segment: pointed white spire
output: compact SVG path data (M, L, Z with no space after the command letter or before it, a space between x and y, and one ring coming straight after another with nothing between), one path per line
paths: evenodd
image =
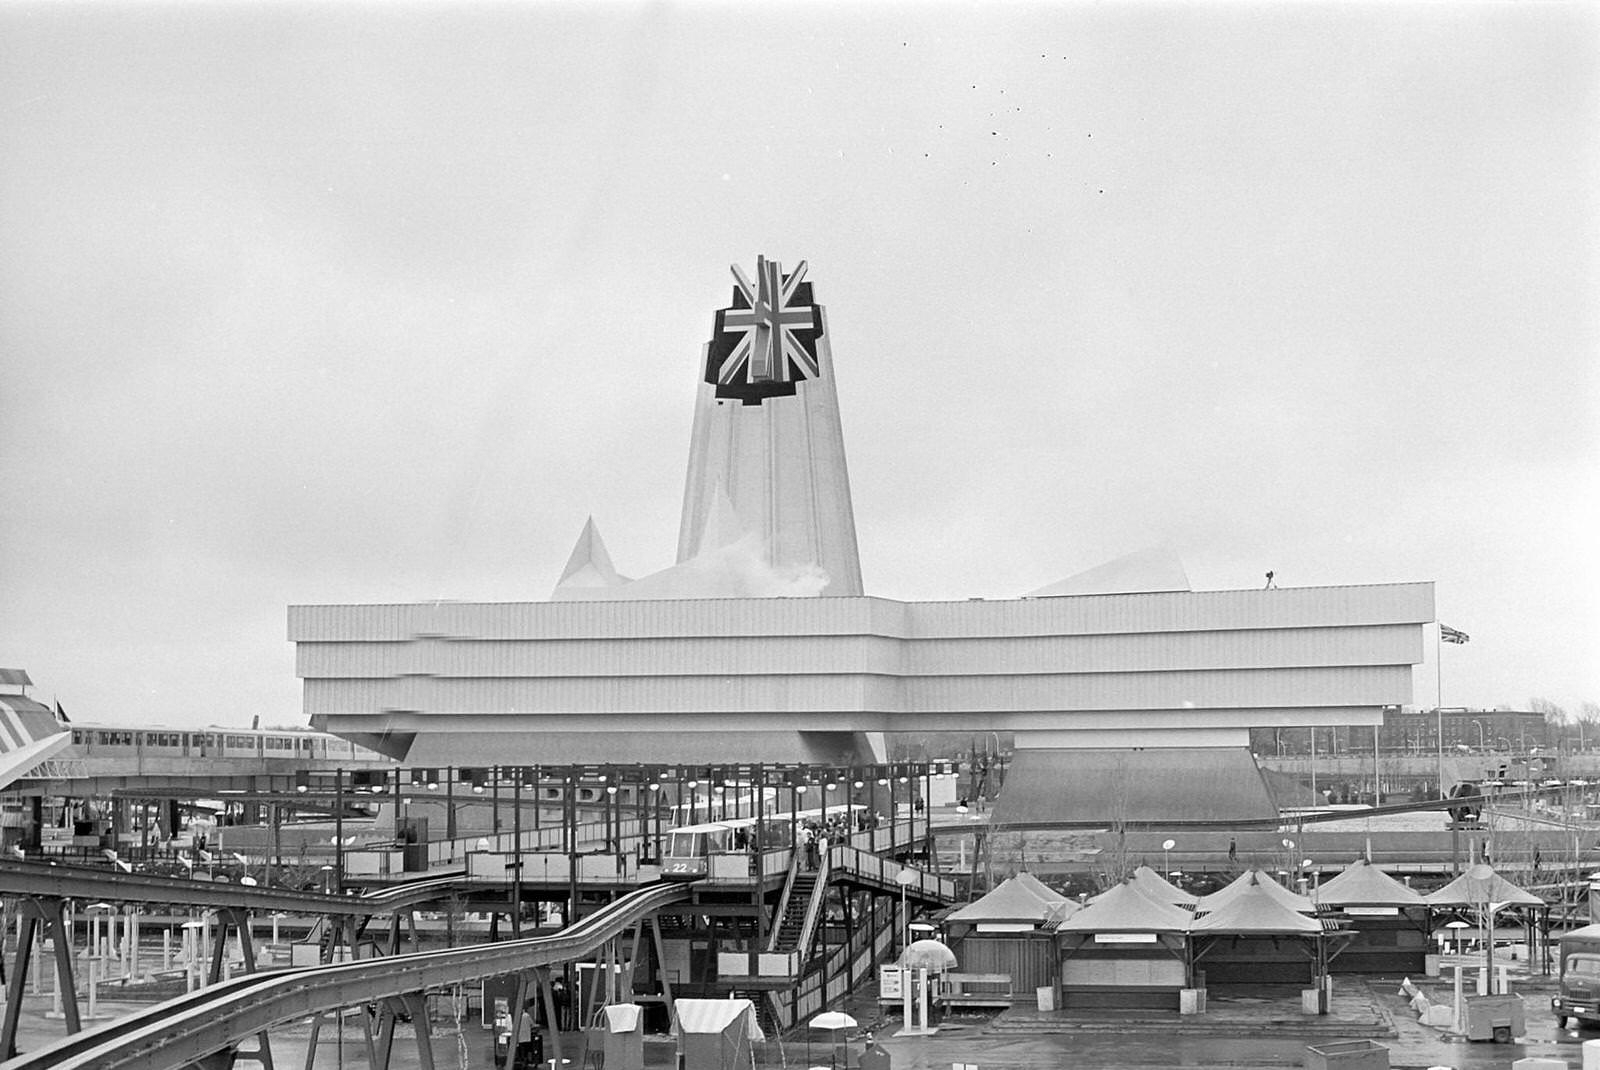
M628 583L628 579L618 574L614 567L592 515L586 522L555 589L611 587Z
M738 541L747 534L747 530L722 482L719 478L713 487L711 507L694 554L700 556Z

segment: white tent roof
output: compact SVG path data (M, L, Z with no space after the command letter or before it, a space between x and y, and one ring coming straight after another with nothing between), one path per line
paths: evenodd
M745 1028L750 1039L762 1041L765 1037L757 1021L752 1001L748 999L693 999L681 998L673 1001L680 1031L687 1034L711 1034L722 1033L742 1016L746 1017Z
M1323 883L1313 897L1320 907L1366 906L1420 906L1425 902L1420 894L1376 868L1364 859L1358 859L1338 875Z
M1228 885L1216 892L1200 898L1196 905L1197 914L1206 914L1215 912L1249 890L1259 888L1269 897L1297 912L1311 914L1316 913L1316 906L1311 899L1290 891L1277 883L1270 875L1258 869L1253 869L1245 872Z
M1430 906L1460 906L1467 907L1490 903L1506 905L1546 905L1541 898L1508 882L1487 864L1477 863L1444 887L1424 897Z
M1065 897L1052 893L1054 899L1047 900L1019 877L1007 879L981 898L948 915L947 921L974 923L987 922L1025 922L1038 924L1050 917L1052 908L1066 902ZM1047 892L1051 891L1035 880Z
M1044 902L1052 904L1066 902L1073 902L1069 898L1046 885L1027 871L1020 871L1012 878L1018 884L1041 898Z

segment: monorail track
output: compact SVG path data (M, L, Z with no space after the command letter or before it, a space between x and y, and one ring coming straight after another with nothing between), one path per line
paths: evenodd
M690 898L693 883L654 885L626 895L557 934L514 941L367 960L360 962L253 974L162 1003L143 1012L73 1035L0 1064L1 1070L178 1070L277 1026L322 1013L569 961L595 949L663 907Z

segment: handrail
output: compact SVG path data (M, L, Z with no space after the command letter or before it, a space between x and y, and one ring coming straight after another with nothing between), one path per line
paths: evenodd
M598 946L661 907L689 898L692 883L655 885L632 892L554 935L499 943L250 975L154 1006L148 1010L69 1037L31 1053L0 1063L0 1070L116 1070L173 1070L278 1025L326 1011L567 961Z
M886 885L896 885L899 873L908 871L918 876L913 888L922 896L953 902L958 893L955 881L925 869L907 866L862 850L841 844L830 847L828 852L834 868L865 877L873 878Z
M823 850L820 854L816 881L811 891L806 914L797 942L798 962L803 964L811 948L819 918L821 917L826 899L830 870L829 852Z
M792 850L790 866L776 912L766 951L772 954L780 951L779 943L782 921L786 917L798 874L801 852Z
M135 873L131 874L104 868L66 866L16 861L0 861L0 894L60 898L106 898L127 902L174 903L196 906L278 910L309 914L365 915L385 909L428 900L439 879L396 886L367 897L335 895Z

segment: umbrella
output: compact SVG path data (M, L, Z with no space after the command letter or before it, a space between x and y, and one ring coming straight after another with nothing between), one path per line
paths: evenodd
M912 942L902 952L898 965L912 969L925 969L931 972L940 972L951 969L957 965L956 957L949 947L937 940L925 939Z
M813 1029L825 1029L830 1031L830 1051L837 1051L837 1039L835 1034L841 1029L855 1028L858 1023L854 1018L844 1012L836 1011L832 1011L819 1014L812 1018L808 1026ZM845 1059L848 1067L848 1052ZM830 1055L830 1067L832 1064L832 1055Z

